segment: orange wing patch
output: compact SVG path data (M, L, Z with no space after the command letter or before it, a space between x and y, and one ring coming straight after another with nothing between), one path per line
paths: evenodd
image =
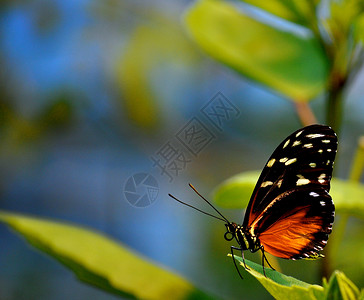
M322 217L318 216L307 217L307 209L301 209L294 214L276 222L259 235L260 243L264 246L264 250L277 257L289 259L307 258L318 257L317 253L325 246L327 238L325 239L320 238L331 232L331 229L325 228L325 221Z

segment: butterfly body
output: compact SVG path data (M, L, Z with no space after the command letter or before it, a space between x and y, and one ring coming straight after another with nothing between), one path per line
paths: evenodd
M233 222L232 223L226 224L225 225L227 229L227 231L224 236L224 238L228 241L235 239L239 245L240 245L242 250L250 250L254 252L260 249L261 246L259 240L255 237L257 236L253 236L241 226Z

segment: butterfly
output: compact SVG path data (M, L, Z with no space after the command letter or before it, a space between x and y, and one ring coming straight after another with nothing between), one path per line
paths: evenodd
M191 188L219 214L218 216L208 213L182 201L169 194L175 200L196 210L225 222L226 230L224 237L227 241L235 240L240 247L230 246L234 264L241 278L242 278L234 258L234 251L241 252L245 269L244 251L249 250L253 252L261 251L263 271L265 276L264 260L273 269L265 255L265 251L279 258L295 260L300 259L315 259L323 256L320 252L327 243L328 237L331 232L335 214L335 206L329 193L334 161L336 155L338 142L335 132L328 126L315 124L299 129L283 140L270 157L264 167L251 196L242 225L230 221L226 218L205 198L190 184Z

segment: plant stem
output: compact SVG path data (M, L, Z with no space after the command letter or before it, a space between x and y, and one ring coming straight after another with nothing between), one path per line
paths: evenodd
M328 100L327 114L326 119L326 123L332 127L337 133L341 126L343 110L343 100L344 88L347 81L347 78L339 75L337 72L333 71L332 72L329 84L328 95L327 102Z
M317 120L310 107L308 103L309 102L296 102L295 100L294 104L299 118L303 126L304 125L305 126L318 123L317 122Z

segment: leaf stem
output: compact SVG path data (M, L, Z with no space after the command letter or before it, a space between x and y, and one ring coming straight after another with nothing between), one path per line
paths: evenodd
M317 122L317 120L315 116L308 103L309 102L300 102L294 101L296 111L301 122L303 126L305 126L318 123Z
M327 124L331 126L337 133L341 126L343 110L343 101L344 87L347 81L345 77L340 76L337 72L333 71L330 79L328 91L327 104L327 113L326 120Z

